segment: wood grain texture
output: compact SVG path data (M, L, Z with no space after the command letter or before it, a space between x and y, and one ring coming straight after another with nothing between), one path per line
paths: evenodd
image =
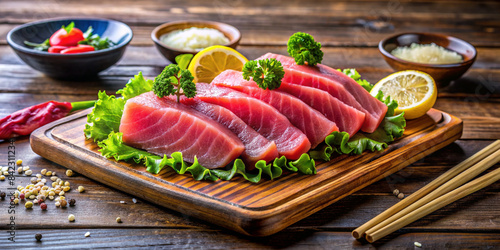
M77 207L57 210L52 202L45 213L38 209L26 210L22 203L16 207L16 215L18 240L12 244L7 241L6 224L0 223L0 249L38 248L100 248L119 247L142 248L223 248L266 249L272 248L299 249L307 248L320 249L414 249L414 241L422 242L424 249L499 249L500 183L496 183L484 190L467 197L413 223L373 245L353 240L349 232L399 201L391 194L394 189L410 194L499 137L498 105L500 100L500 18L498 1L415 0L283 1L175 0L171 1L153 0L80 1L0 0L0 115L3 116L24 107L48 100L73 101L93 99L99 89L112 94L140 70L148 77L153 77L169 62L160 56L152 45L150 34L154 27L164 22L183 19L200 19L226 22L234 25L242 31L243 39L239 51L251 60L267 52L286 54L285 42L294 31L309 31L322 43L325 54L324 64L341 68L353 67L358 69L362 76L373 83L393 72L379 54L376 46L381 39L400 32L417 31L436 32L459 37L474 44L478 50L477 61L463 78L440 90L436 108L463 119L463 137L453 143L293 224L280 232L268 237L247 237L176 211L162 207L115 189L104 182L97 182L82 175L69 178L64 176L65 167L43 158L31 151L28 137L18 138L15 143L17 155L38 174L42 168L51 170L72 183L72 189L82 184L87 190L84 194L70 191L66 196L77 199ZM60 16L88 16L109 18L124 21L134 30L134 39L119 63L101 74L100 78L85 82L67 82L50 79L24 65L7 44L5 36L12 28L27 22ZM0 201L0 222L8 221L8 201ZM0 141L0 165L6 165L8 143ZM27 185L30 178L19 174L15 184ZM67 222L67 213L73 213L78 217L75 223ZM33 234L44 233L43 243L36 243ZM113 220L120 215L125 222L119 225ZM9 182L0 182L0 190L5 191ZM87 230L92 233L90 238L82 237ZM136 205L130 201L133 197L140 201Z
M63 247L69 247L77 249L90 248L147 248L153 245L157 248L174 249L178 248L199 249L308 249L370 249L374 248L399 250L404 249L419 249L414 246L414 242L420 242L423 249L474 249L478 246L485 245L495 249L500 247L500 234L493 232L479 232L475 233L459 232L430 232L424 233L401 231L373 244L354 240L349 232L337 232L302 229L295 229L287 230L269 237L254 238L242 237L229 233L225 233L218 230L199 230L190 232L185 229L171 228L167 229L89 229L53 230L49 229L39 230L19 230L19 243L12 243L0 238L0 244L4 245L4 249L37 249L41 247L49 249L57 249ZM37 233L41 233L43 237L41 242L37 242L33 236ZM84 236L86 232L91 232L89 237Z
M178 175L171 171L163 171L157 176L147 173L144 167L106 160L97 151L96 144L84 138L82 131L87 117L77 114L35 131L30 138L32 147L37 154L73 169L82 174L129 193L134 185L140 192L139 198L170 208L249 235L270 235L379 179L392 173L452 142L460 137L462 132L462 120L433 109L427 116L408 122L404 136L384 151L376 153L368 153L358 156L340 157L329 162L317 165L318 174L313 176L289 174L272 181L264 181L256 185L239 178L226 182L199 182L185 175Z

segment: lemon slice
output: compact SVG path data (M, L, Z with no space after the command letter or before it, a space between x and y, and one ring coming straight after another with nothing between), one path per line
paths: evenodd
M206 48L196 54L191 61L188 68L194 77L194 83L200 82L209 83L218 75L224 70L231 69L241 71L243 68L244 64L248 61L245 57L235 50L229 47L219 45L215 45Z
M423 72L411 70L407 70L394 73L384 78L377 83L369 93L374 96L381 90L385 96L389 96L398 102L398 108L394 111L398 114L404 112L405 119L414 119L423 116L434 104L437 98L437 88L434 79L429 75Z

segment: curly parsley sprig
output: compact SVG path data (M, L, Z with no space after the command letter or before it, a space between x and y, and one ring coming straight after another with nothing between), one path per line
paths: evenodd
M321 44L315 41L313 37L309 34L301 32L297 32L290 37L287 44L287 51L291 57L295 59L296 64L303 65L307 62L308 65L315 65L322 62L323 57L323 53L321 50Z
M255 61L249 61L244 65L243 70L243 78L248 81L252 76L252 80L257 83L258 86L263 89L270 89L270 90L279 88L281 84L281 80L283 79L285 73L283 68L281 62L273 58L266 59Z
M181 69L177 64L170 64L156 77L153 83L153 91L159 98L166 96L173 95L177 95L177 102L181 101L180 100L180 96L183 95L189 98L195 97L196 93L196 86L193 81L194 78L189 70L185 69Z

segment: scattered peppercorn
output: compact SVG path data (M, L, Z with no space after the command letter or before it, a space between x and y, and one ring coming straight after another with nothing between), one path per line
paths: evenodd
M89 237L90 236L90 232L86 232L85 235L85 237Z
M60 203L61 207L65 208L67 205L67 201L65 200L61 200Z
M70 222L74 222L75 220L75 216L72 214L71 213L68 217L68 219Z
M24 162L20 159L19 158L16 162L17 165L22 165L22 162Z
M120 217L117 217L116 220L117 223L122 223L122 221Z
M0 197L3 201L5 199L6 195L6 193L4 192L0 192Z
M0 181L4 181L6 177L4 175L0 175Z
M133 203L136 204L137 203L137 199L136 198L132 198Z
M74 173L71 169L67 169L66 171L66 175L69 177L73 176Z
M25 171L25 175L30 176L32 175L32 170L27 169L29 170Z
M19 199L17 198L16 198L13 200L14 204L18 204L19 203Z
M414 242L414 245L419 248L423 247L422 246L422 244L418 242Z
M47 169L42 169L41 171L41 175L45 175L47 173Z
M40 203L40 207L42 210L46 210L47 208L47 204L45 203Z
M83 186L79 186L78 189L79 192L81 193L85 191L85 188Z
M75 199L70 199L69 204L70 206L74 206L76 202Z
M22 167L18 167L17 171L20 175L23 171L23 168Z
M397 196L399 196L397 195L401 192L397 189L396 188L393 192L394 195Z
M402 193L399 193L397 197L397 198L402 199L406 196Z
M21 193L19 197L22 201L23 200L25 199L25 193Z
M37 241L41 241L42 237L42 234L37 234L36 233L35 238Z
M25 203L25 208L29 209L33 207L33 202L29 201Z

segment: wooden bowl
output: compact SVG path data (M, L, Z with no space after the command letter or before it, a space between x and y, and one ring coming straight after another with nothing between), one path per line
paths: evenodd
M407 70L417 70L428 73L430 75L434 78L438 87L446 86L451 81L459 78L469 69L476 59L477 52L474 46L469 43L457 38L440 34L424 33L403 33L388 38L381 41L380 42L378 47L386 62L394 69L398 71ZM391 54L391 51L400 46L409 46L413 43L422 44L429 44L434 43L449 50L456 52L462 56L464 60L460 63L448 64L430 64L411 62L398 58Z
M167 59L172 62L175 62L175 56L182 54L191 54L195 55L198 51L190 50L183 50L171 47L160 41L160 37L165 34L176 30L180 30L189 28L193 27L204 28L211 28L216 29L223 33L229 40L229 43L225 44L218 44L220 45L227 46L235 49L241 39L241 35L238 29L230 25L224 23L209 21L177 21L173 22L165 23L161 25L156 27L152 32L151 37L160 53Z

